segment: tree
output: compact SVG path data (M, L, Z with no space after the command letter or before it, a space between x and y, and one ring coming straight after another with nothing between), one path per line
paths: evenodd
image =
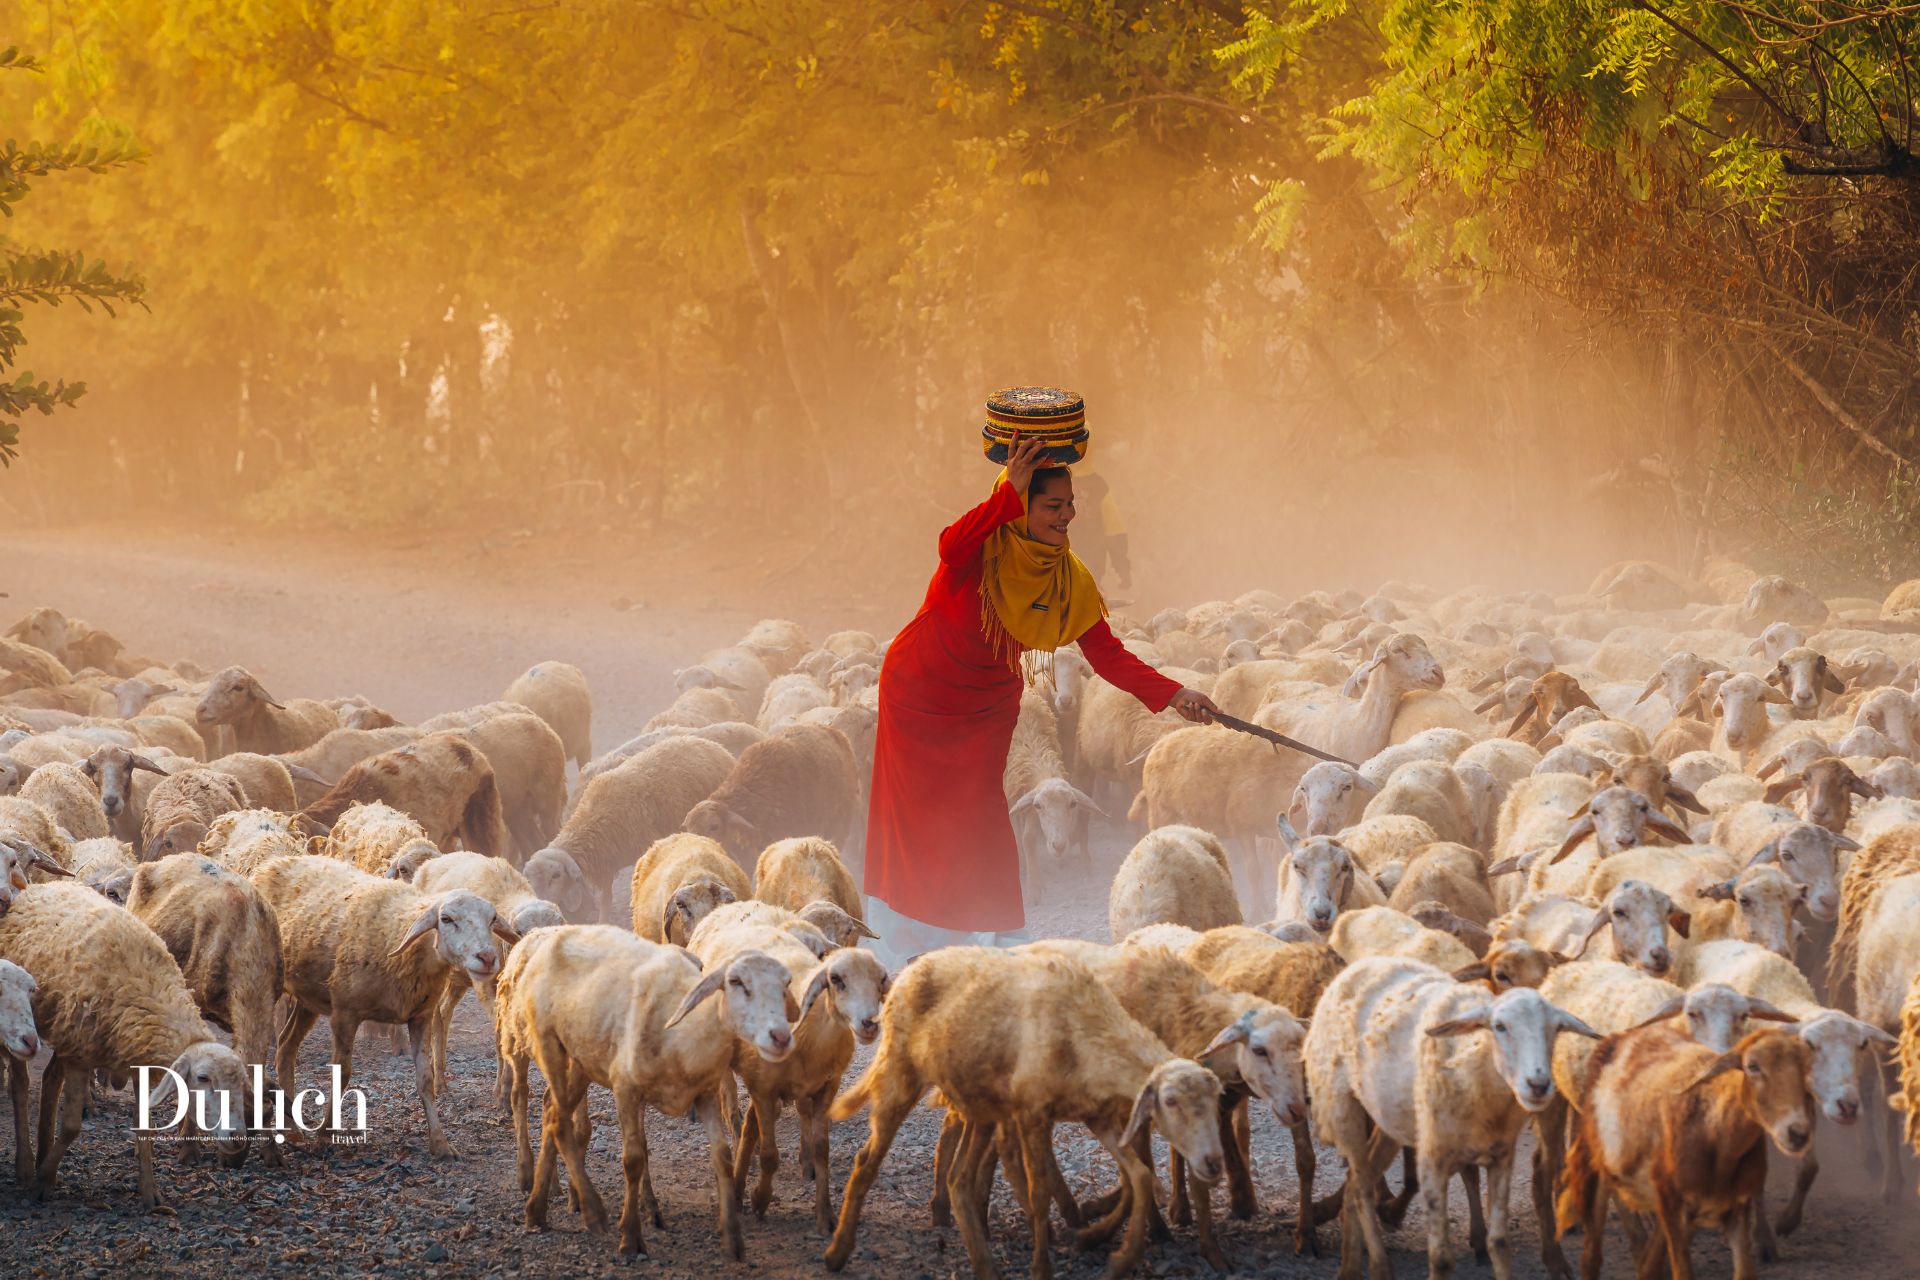
M20 421L30 409L45 414L73 404L86 392L85 382L38 378L30 369L10 377L25 341L22 306L33 302L55 307L68 300L87 312L96 306L113 316L115 303L145 306L145 283L139 276L111 273L100 260L89 261L82 252L22 248L0 234L0 466L8 466L17 454ZM56 173L77 170L102 173L140 158L134 146L58 145L30 142L23 146L9 138L0 149L0 215L12 218L15 206L27 195L34 180ZM0 51L0 69L41 73L45 69L33 57L10 47Z

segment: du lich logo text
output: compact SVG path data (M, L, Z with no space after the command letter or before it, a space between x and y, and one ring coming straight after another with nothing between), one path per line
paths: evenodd
M250 1098L238 1099L231 1090L189 1090L185 1079L171 1067L148 1065L136 1066L136 1133L161 1135L178 1128L191 1115L194 1129L171 1140L186 1141L220 1141L238 1138L249 1132L271 1135L276 1143L286 1143L289 1131L310 1135L327 1129L335 1143L365 1142L367 1131L366 1095L362 1089L344 1087L340 1066L330 1064L328 1086L303 1088L291 1097L267 1083L263 1064L250 1066Z

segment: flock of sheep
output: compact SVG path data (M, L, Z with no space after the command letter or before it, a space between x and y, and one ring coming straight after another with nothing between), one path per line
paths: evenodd
M1188 1226L1216 1268L1213 1186L1238 1218L1256 1214L1248 1110L1256 1098L1292 1136L1302 1253L1337 1216L1343 1280L1391 1275L1383 1231L1421 1199L1433 1274L1450 1270L1449 1185L1465 1183L1470 1245L1506 1280L1515 1147L1533 1129L1532 1199L1548 1273L1571 1276L1561 1237L1579 1231L1584 1276L1596 1280L1612 1208L1649 1273L1689 1280L1694 1230L1722 1228L1742 1280L1800 1223L1815 1174L1815 1126L1858 1123L1889 1200L1901 1193L1902 1138L1920 1148L1920 580L1879 599L1822 600L1798 585L1717 559L1698 582L1646 561L1617 565L1572 597L1384 585L1378 593L1249 594L1115 625L1134 651L1229 711L1353 763L1326 762L1144 708L1065 650L1025 693L1004 780L1029 891L1087 866L1089 818L1131 821L1139 835L1108 889L1110 943L1054 938L1011 949L944 948L889 973L870 948L857 881L882 642L855 630L812 643L796 624L771 620L674 675L680 694L633 739L595 757L586 679L565 663L537 664L492 702L405 726L362 698L278 701L249 672L135 658L110 634L41 607L0 639L0 989L19 1183L47 1195L94 1090L122 1088L138 1066L171 1066L198 1134L230 1165L247 1156L250 1072L291 1095L299 1048L322 1016L344 1079L363 1023L404 1029L430 1151L450 1155L440 1116L453 1011L471 988L497 1033L496 1101L511 1113L527 1225L544 1227L561 1162L570 1206L598 1231L611 1217L586 1169L592 1085L611 1092L622 1141L618 1252L633 1257L662 1217L650 1178L644 1111L695 1116L708 1140L724 1247L743 1257L742 1209L767 1213L789 1105L830 1269L849 1261L865 1198L900 1126L922 1102L944 1108L931 1216L958 1229L976 1274L994 1275L984 1208L998 1168L1031 1226L1033 1274L1050 1275L1054 1213L1080 1248L1112 1247L1111 1274L1135 1270L1151 1237ZM1059 1124L1085 1125L1118 1170L1107 1189L1070 1186L1052 1145ZM829 1125L868 1110L870 1123L835 1215ZM1770 1148L1797 1169L1777 1218L1765 1211ZM1316 1136L1342 1156L1344 1182L1316 1200ZM135 1132L141 1200L159 1200L150 1134ZM33 1061L44 1053L37 1126L29 1126ZM844 1082L858 1045L876 1046L862 1075Z

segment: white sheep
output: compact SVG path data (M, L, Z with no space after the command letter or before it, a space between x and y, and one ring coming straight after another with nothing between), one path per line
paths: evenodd
M1493 998L1479 986L1457 983L1446 971L1412 960L1373 957L1351 965L1332 981L1316 1009L1305 1046L1316 1131L1339 1148L1349 1167L1342 1209L1342 1272L1357 1276L1363 1238L1376 1277L1391 1274L1375 1201L1378 1178L1399 1145L1417 1150L1418 1179L1427 1215L1429 1265L1436 1275L1447 1275L1452 1263L1446 1195L1453 1176L1467 1166L1488 1166L1488 1240L1495 1277L1508 1280L1512 1262L1507 1233L1514 1144L1522 1128L1555 1099L1551 1052L1561 1031L1598 1039L1593 1029L1530 989L1518 988Z
M1243 922L1226 853L1212 834L1186 825L1155 828L1134 845L1118 869L1109 891L1109 937L1116 942L1149 925L1169 923L1200 931Z
M416 1088L428 1123L430 1153L443 1157L455 1154L442 1129L426 1038L451 977L457 972L485 979L497 972L501 955L495 939L510 944L519 939L489 902L466 890L430 898L407 884L374 876L331 858L299 857L268 860L251 877L280 920L284 954L284 987L294 1006L279 1035L277 1066L281 1088L294 1091L297 1052L320 1015L328 1018L332 1036L332 1059L344 1084L350 1077L354 1036L363 1020L407 1025Z
M727 1131L720 1109L720 1091L730 1088L736 1042L746 1041L767 1061L778 1061L793 1050L792 1022L799 1016L786 967L763 953L746 953L707 973L685 949L650 943L614 926L565 925L536 931L515 948L496 984L499 1055L509 1068L519 1184L527 1193L527 1226L544 1229L557 1158L563 1157L589 1229L604 1230L608 1213L585 1168L587 1086L595 1082L613 1091L621 1132L625 1193L619 1226L618 1253L627 1260L643 1253L641 1217L657 1211L647 1173L644 1109L649 1105L670 1116L694 1111L706 1134L718 1197L722 1241L735 1261L743 1257ZM534 1162L528 1118L531 1065L537 1063L547 1084L538 1165Z

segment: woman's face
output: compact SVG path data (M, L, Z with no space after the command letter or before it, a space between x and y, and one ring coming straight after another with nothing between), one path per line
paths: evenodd
M1075 517L1075 512L1072 482L1070 476L1052 479L1030 502L1027 521L1029 535L1035 540L1051 546L1065 546L1068 539L1068 527Z

